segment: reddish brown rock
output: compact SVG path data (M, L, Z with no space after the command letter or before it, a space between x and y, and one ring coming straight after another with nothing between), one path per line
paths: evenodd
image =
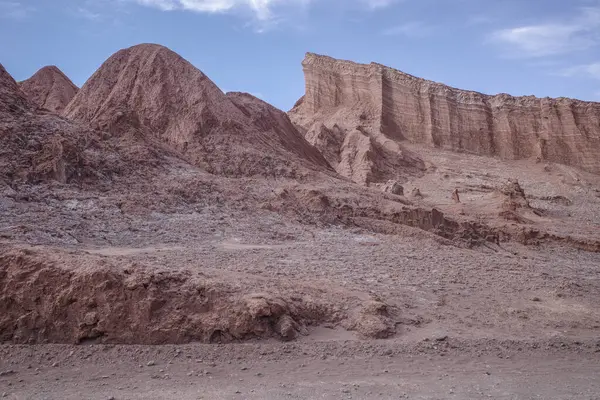
M452 200L456 203L460 203L460 198L458 190L459 189L455 189L452 193Z
M0 63L0 114L1 122L5 123L11 114L18 115L25 113L31 108L31 104L28 101L25 94L20 89L18 85L9 73L4 68Z
M51 112L39 108L30 101L7 71L0 64L0 176L9 181L33 183L52 180L62 182L93 180L109 178L120 169L123 158L118 156L112 146L102 140L100 132L96 132L86 126L68 121Z
M506 160L535 159L571 165L595 173L600 172L600 159L596 156L600 150L600 104L564 98L513 97L506 94L491 96L471 91L460 90L412 76L376 63L359 64L309 53L303 61L307 92L290 112L291 119L306 132L307 139L326 153L332 153L333 142L343 151L346 147L346 138L356 136L356 126L360 126L367 137L363 142L388 148L390 155L403 154L402 143L406 141L428 145L439 148L488 156L496 156ZM374 178L383 172L389 174L393 169L387 168L386 162L369 162L362 164ZM353 169L338 168L338 172L364 184L364 172L358 177ZM368 159L364 152L355 152L355 159ZM324 133L335 128L336 132L333 138L325 137ZM413 166L419 166L417 161L413 158Z
M225 96L235 104L248 118L252 120L254 125L259 131L267 133L269 137L278 142L277 144L288 151L293 153L297 153L301 158L309 161L318 166L322 167L331 168L327 163L323 156L315 147L308 145L306 141L293 124L286 113L259 99L247 93L235 92L228 92Z
M77 86L56 66L46 66L41 69L30 78L19 83L21 89L33 103L42 108L59 113L63 110L76 94L78 90Z
M256 108L266 110L266 104L259 105L258 100L238 100L239 108L203 73L177 54L162 46L150 44L143 44L119 51L108 59L85 84L63 113L67 118L84 122L115 135L135 135L162 142L178 152L181 157L211 173L232 176L298 176L306 169L330 169L325 161L290 124L287 128L273 127L272 123L277 117L272 113L265 119L252 114Z

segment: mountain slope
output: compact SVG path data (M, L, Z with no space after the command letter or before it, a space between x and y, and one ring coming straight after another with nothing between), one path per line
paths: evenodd
M0 180L13 183L17 182L34 183L52 180L61 182L82 181L99 178L106 178L119 170L121 163L120 156L106 143L102 141L98 133L83 125L70 122L50 112L41 110L29 101L10 74L0 64Z
M39 70L30 78L18 84L22 90L32 102L38 106L57 113L61 112L77 93L78 89L68 77L59 69L55 66L46 66Z
M67 118L88 123L97 128L119 135L134 134L160 140L180 152L183 158L213 173L234 176L264 175L269 176L297 176L299 169L329 170L328 164L304 139L296 130L284 132L280 129L275 129L269 124L256 124L252 115L240 109L203 73L181 57L167 48L152 44L143 44L119 51L108 59L85 84L63 113Z

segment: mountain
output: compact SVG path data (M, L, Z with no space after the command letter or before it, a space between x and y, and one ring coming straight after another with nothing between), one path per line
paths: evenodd
M302 135L292 125L273 127L268 121L273 119L273 112L266 112L270 116L265 120L254 111L262 112L268 108L258 100L247 97L237 105L216 86L206 75L176 53L162 46L151 44L143 44L119 51L108 59L84 85L62 114L69 119L86 123L115 135L138 135L164 143L179 152L184 159L212 173L230 176L296 176L308 170L330 170L329 166L319 152L306 142Z
M379 169L374 152L379 148L387 149L394 165L399 158L404 159L405 150L402 144L415 143L442 149L510 160L529 159L559 163L577 167L593 173L600 173L600 159L596 156L600 150L600 104L564 98L513 97L506 94L491 96L471 91L461 90L415 77L379 64L361 64L308 53L302 63L305 75L306 93L289 113L293 122L303 130L308 141L318 147L339 172L361 183L382 180L381 175L390 175L393 169ZM356 156L348 162L343 160L351 143L361 143L360 151L350 151ZM344 165L358 162L367 170L358 175ZM413 165L419 167L416 156ZM410 164L412 156L405 160Z
M76 95L78 88L60 69L55 66L46 66L39 70L30 78L18 84L22 90L32 102L38 106L54 112L60 113L72 99Z

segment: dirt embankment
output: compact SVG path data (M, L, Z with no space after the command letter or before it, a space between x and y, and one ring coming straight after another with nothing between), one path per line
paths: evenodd
M106 258L65 252L38 251L25 248L11 249L4 247L0 256L0 341L18 343L101 343L146 344L201 342L207 343L240 341L255 338L277 338L281 340L292 340L305 333L308 325L328 323L338 325L365 338L379 338L394 335L397 311L376 300L363 301L355 298L346 298L340 301L339 296L303 286L290 287L288 283L270 282L266 284L251 280L239 281L230 277L210 277L188 271L163 270L133 263L119 264Z

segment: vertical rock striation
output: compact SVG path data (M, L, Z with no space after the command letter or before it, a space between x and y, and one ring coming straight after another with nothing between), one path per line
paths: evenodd
M334 128L351 135L359 125L370 139L393 152L392 141L399 149L403 140L444 149L512 160L531 158L569 165L600 174L600 103L587 102L563 98L514 97L506 94L491 96L471 91L460 90L412 76L376 63L360 64L308 53L303 62L306 84L306 94L290 112L291 119L304 130L308 140L322 150L326 156L332 153L331 146L324 146L333 140L341 142L339 133L332 138L326 133ZM388 175L394 171L371 170L371 176ZM339 152L345 152L342 144Z

